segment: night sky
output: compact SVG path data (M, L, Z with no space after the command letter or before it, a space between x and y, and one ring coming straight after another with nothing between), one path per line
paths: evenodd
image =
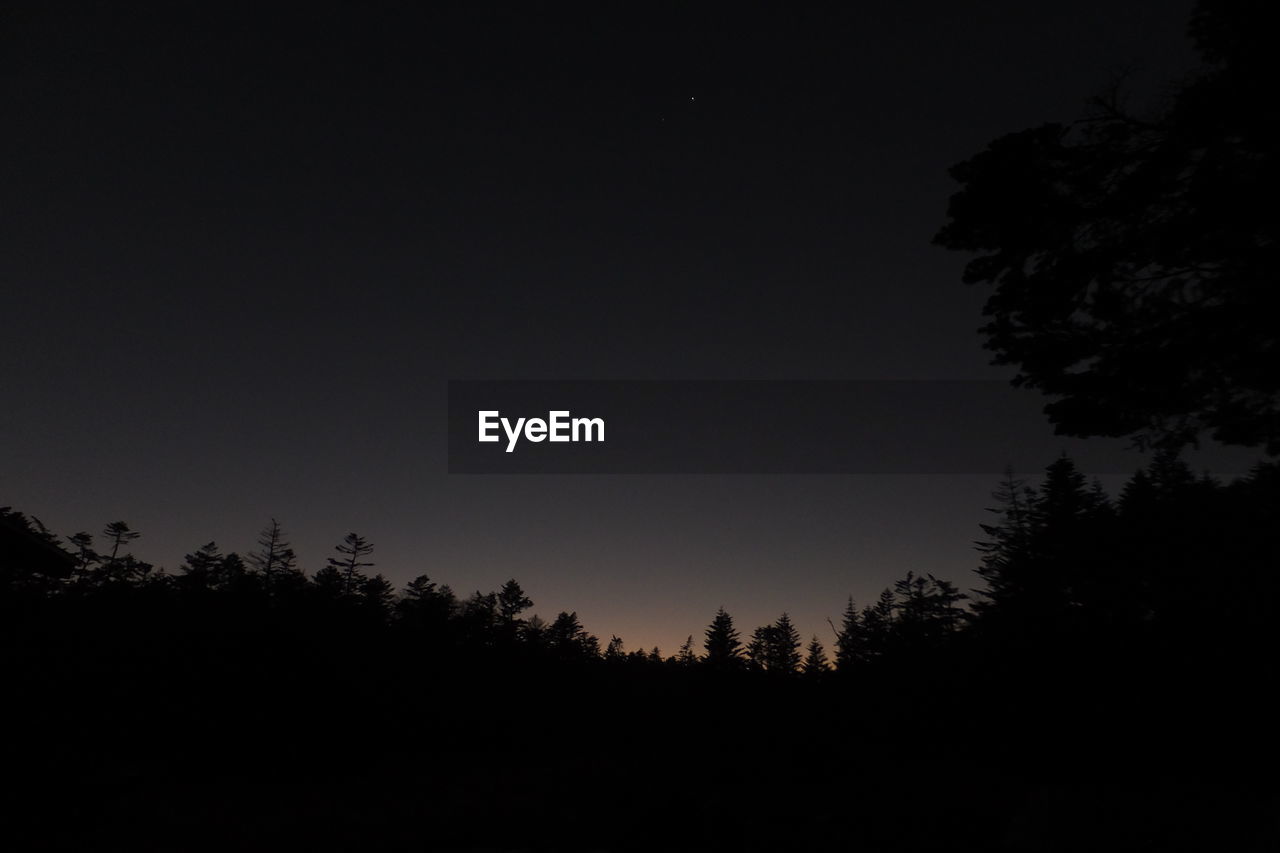
M963 258L929 246L954 187L945 170L1003 132L1080 115L1086 99L1126 72L1136 91L1152 93L1194 61L1183 32L1190 2L1009 3L849 3L844 11L719 12L689 4L604 4L594 12L548 13L529 4L461 4L450 12L377 4L318 4L306 17L264 18L264 7L7 6L0 23L3 88L0 356L0 499L65 535L122 518L143 533L135 553L171 570L208 539L243 552L272 515L284 523L305 569L313 573L351 529L375 542L377 568L398 585L423 572L465 594L519 578L544 618L575 608L591 632L670 652L725 605L745 632L785 611L825 641L848 593L863 603L910 568L972 585L973 547L996 476L474 476L446 474L445 397L448 379L1000 379L977 335L984 292L959 283Z

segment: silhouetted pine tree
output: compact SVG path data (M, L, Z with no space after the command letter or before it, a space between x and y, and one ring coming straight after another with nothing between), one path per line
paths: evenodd
M210 541L194 552L185 556L184 562L180 567L181 574L177 580L180 587L193 591L207 591L215 588L223 561L223 556L215 542Z
M372 577L363 579L359 591L359 599L364 611L369 617L371 622L381 625L385 624L389 619L395 602L395 593L393 585L381 574L376 574Z
M909 571L906 576L894 584L894 597L897 616L894 631L896 641L900 646L917 650L937 645L959 628L964 612L958 605L965 597L950 582L938 579L932 575L918 576Z
M363 560L374 551L374 547L362 537L351 531L335 549L341 557L328 557L327 565L338 573L341 579L341 590L344 595L355 595L361 591L367 579L363 569L375 566L374 562Z
M597 638L587 632L580 623L575 612L561 612L547 629L546 634L547 645L558 658L567 659L595 658L599 656L599 643Z
M477 647L492 645L497 638L498 630L497 597L496 593L482 593L477 590L459 606L456 619L464 643Z
M100 562L95 573L97 582L112 584L132 584L142 582L150 573L153 566L138 559L127 551L127 546L138 539L141 534L132 530L126 522L118 521L107 525L103 532L110 549L109 554Z
M399 623L412 631L438 637L444 634L448 623L453 616L457 607L456 597L448 586L439 586L426 575L421 575L410 581L395 607Z
M281 524L273 517L269 524L263 530L258 539L259 550L248 555L248 562L261 581L264 588L269 593L283 592L286 588L291 589L301 580L301 575L296 566L296 555L285 538Z
M547 623L539 616L535 614L523 622L520 629L520 640L528 647L535 650L545 648L546 642Z
M896 603L893 590L886 587L880 594L875 604L864 608L861 615L861 636L863 643L863 659L872 660L882 657L891 648L895 623Z
M800 651L802 644L802 639L790 619L788 614L784 612L773 626L772 645L769 655L769 669L775 672L790 674L797 672L802 660Z
M1012 469L1007 469L1004 479L992 494L998 505L988 510L999 515L1000 521L996 524L983 524L979 525L989 539L976 543L981 556L981 565L975 572L985 581L986 589L979 591L982 598L975 602L975 610L981 612L1017 594L1017 578L1026 571L1030 559L1031 515L1036 495L1021 479L1015 479Z
M826 672L830 669L827 656L819 638L815 635L808 646L806 655L801 668L802 674L812 677Z
M533 606L533 602L524 592L515 579L509 579L502 587L497 595L497 625L501 640L508 643L516 641L519 636L522 621L520 614Z
M849 596L840 627L837 631L836 650L836 670L847 673L866 656L863 647L863 627L853 597Z
M699 659L694 646L692 635L689 635L686 640L680 647L676 658L677 662L683 666L692 666L698 663Z
M774 636L775 627L772 625L758 626L753 632L745 651L747 665L751 670L764 671L770 669L771 657L774 644Z
M717 612L711 624L706 631L704 644L705 654L703 661L709 666L719 669L732 669L741 666L743 659L743 651L738 632L734 627L732 618L722 606Z

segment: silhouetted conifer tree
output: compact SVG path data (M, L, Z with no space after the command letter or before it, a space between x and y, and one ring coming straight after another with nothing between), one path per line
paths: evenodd
M359 593L361 604L375 623L382 624L390 617L395 601L395 593L393 585L381 574L376 574L372 577L366 578L361 582Z
M341 557L328 557L327 565L338 573L341 579L341 590L344 595L353 595L359 593L367 582L363 569L375 566L374 562L363 560L374 551L374 547L362 537L353 532L348 534L340 544L334 547Z
M788 674L796 673L800 666L802 641L798 631L794 626L788 614L784 612L773 626L772 643L769 652L769 663L768 668L772 671Z
M692 635L689 635L686 640L680 647L676 659L678 663L684 666L692 666L698 663L699 659L694 646Z
M518 638L522 621L520 614L533 606L533 602L524 592L516 580L510 579L502 587L496 597L498 628L504 642L513 642Z
M185 557L180 569L182 573L178 580L180 585L190 590L211 590L217 585L219 572L223 562L223 557L216 543L211 541Z
M249 564L261 579L264 587L269 592L276 592L295 585L300 575L296 566L296 555L285 539L281 524L273 518L263 530L258 539L259 550L248 555Z
M87 579L92 573L93 568L102 561L102 556L93 549L93 538L91 534L81 531L67 538L72 547L75 558L75 577L82 580Z
M557 656L563 659L582 658L593 658L599 656L599 643L597 638L589 634L580 623L575 612L561 612L548 628L546 634L547 644Z
M127 546L138 539L141 534L132 530L126 522L118 521L107 525L103 532L110 548L109 554L103 559L95 573L101 582L127 584L140 582L151 572L152 566L136 558L127 551Z
M745 650L746 661L749 668L753 670L764 671L769 668L771 651L774 644L774 625L769 625L759 626L754 630Z
M849 596L840 627L837 631L836 650L836 670L846 673L864 658L863 640L863 627L853 597Z
M811 677L829 671L829 664L825 650L818 637L815 635L808 646L806 655L801 668L803 674Z
M742 645L731 616L721 607L717 612L711 624L706 631L704 646L706 654L703 660L708 665L715 668L728 669L736 668L742 664Z

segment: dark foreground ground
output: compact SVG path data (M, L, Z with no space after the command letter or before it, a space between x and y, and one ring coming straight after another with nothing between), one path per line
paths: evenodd
M304 641L287 632L226 629L211 633L123 618L111 628L51 619L43 630L7 638L5 666L10 717L4 751L6 849L253 850L1063 850L1280 850L1280 781L1275 774L1276 734L1268 680L1251 671L1147 659L1096 665L1008 653L901 663L892 669L817 680L604 662L574 664L434 652L352 635Z

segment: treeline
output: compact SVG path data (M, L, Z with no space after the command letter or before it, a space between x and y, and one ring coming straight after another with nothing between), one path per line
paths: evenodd
M1280 470L1272 463L1229 483L1195 475L1174 456L1164 454L1111 497L1060 458L1035 487L1007 477L981 535L977 591L925 574L910 573L869 602L846 601L826 643L801 637L789 616L743 631L723 607L673 654L625 648L619 636L600 642L571 611L543 620L515 579L494 591L460 595L434 578L419 576L398 591L376 572L376 553L362 536L347 535L323 567L303 573L279 523L269 523L250 554L225 554L212 542L194 550L174 572L161 571L134 554L138 533L122 522L62 539L12 509L0 515L0 672L16 718L0 741L0 759L20 793L0 810L11 836L34 839L36 849L528 849L531 837L558 849L1087 849L1106 836L1135 849L1265 849L1280 743L1273 726L1280 567Z
M916 659L956 645L961 636L970 647L1050 654L1153 644L1166 652L1201 654L1228 641L1239 647L1264 645L1280 613L1279 547L1274 525L1280 517L1280 472L1275 463L1260 465L1248 476L1225 484L1207 475L1197 476L1174 453L1163 453L1131 478L1115 500L1064 457L1053 462L1036 488L1007 475L994 494L996 520L982 526L980 588L968 595L947 580L911 572L861 607L850 597L838 622L832 622L832 655L816 635L805 643L787 614L743 637L730 614L721 608L697 642L691 634L677 652L665 657L659 649L626 651L619 636L604 643L585 630L576 612L561 612L549 621L530 613L534 604L514 578L497 590L463 595L423 574L398 591L375 568L373 544L355 533L348 534L322 568L303 573L279 521L271 520L249 554L224 553L211 541L187 555L175 574L156 569L131 551L140 534L122 520L106 525L98 539L83 530L62 540L34 519L8 508L0 510L3 523L48 546L45 553L7 551L1 577L11 616L21 623L23 606L37 599L47 606L171 608L210 628L223 618L245 624L279 621L323 631L329 625L406 637L422 650L561 661L595 661L818 677L832 671L849 673L898 659Z

